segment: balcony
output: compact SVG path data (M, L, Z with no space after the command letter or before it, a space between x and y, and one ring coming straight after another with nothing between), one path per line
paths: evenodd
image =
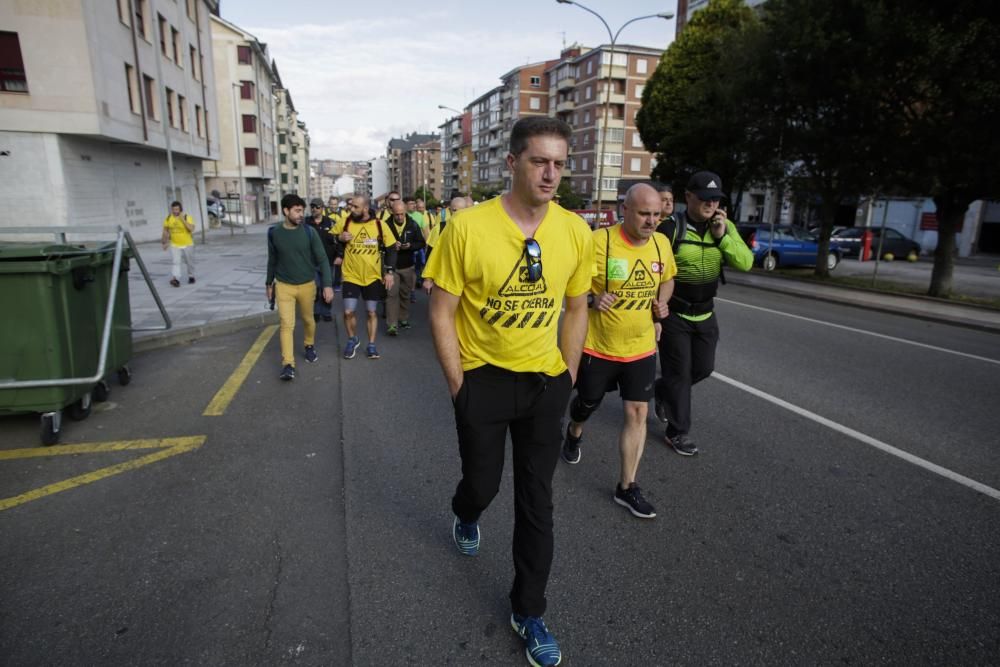
M616 104L623 105L626 101L626 97L624 93L620 93L612 92L606 101L611 104ZM606 102L605 101L605 96L602 92L598 100L602 103Z
M619 128L624 129L625 126L624 119L620 118L609 117L606 126L608 128ZM603 114L603 110L600 110L597 116L595 126L599 129L605 127Z
M575 102L572 100L568 100L557 103L556 108L556 112L559 113L571 111L575 109Z
M565 78L558 80L556 86L557 90L562 90L574 88L576 85L576 79L573 77L565 77Z
M603 79L607 79L609 75L609 69L611 78L616 79L627 79L627 67L623 65L619 65L611 66L607 64L603 64L599 69L598 78Z

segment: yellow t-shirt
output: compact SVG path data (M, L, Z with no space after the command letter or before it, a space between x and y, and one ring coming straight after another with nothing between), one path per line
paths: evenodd
M342 267L343 281L363 286L369 285L383 279L381 249L379 242L379 231L380 223L373 218L363 223L343 218L337 222L331 232L338 237L346 228L354 236L345 246ZM394 244L397 240L390 225L381 222L383 242L386 246Z
M578 216L552 202L534 237L541 249L542 277L534 283L526 281L527 263L524 234L503 208L500 196L475 207L463 210L454 216L439 237L423 275L434 280L436 287L460 297L456 325L463 371L489 364L517 372L540 372L554 377L567 369L557 345L558 322L564 296L580 296L589 290L593 268L593 236L587 224Z
M440 237L441 233L440 228L440 224L437 224L428 232L426 240L426 245L432 249L438 241Z
M171 214L167 216L162 226L169 231L170 242L173 247L186 247L194 245L194 241L191 233L185 226L183 220L193 226L194 224L193 218L188 214L182 214L182 218Z
M593 356L616 361L631 361L653 355L657 349L651 309L661 283L673 278L677 270L670 243L665 235L656 232L643 246L637 246L627 237L621 224L594 231L595 259L591 290L596 296L606 291L619 296L609 311L590 310L588 331L583 350Z

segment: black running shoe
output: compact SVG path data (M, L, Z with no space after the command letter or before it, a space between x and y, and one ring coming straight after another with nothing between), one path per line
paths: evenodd
M294 366L290 365L285 365L279 377L282 381L290 381L294 379L296 374Z
M670 446L679 454L686 456L693 456L698 453L698 449L694 442L688 439L686 434L679 434L672 437L668 435L665 436L666 443Z
M561 450L561 456L564 461L569 464L577 464L581 459L581 455L580 444L582 440L582 436L574 438L570 433L570 427L568 424Z
M634 481L628 488L623 490L619 483L616 487L614 498L616 503L625 507L636 517L650 519L656 516L655 508L643 498L640 488Z
M315 363L318 359L318 354L315 349L315 346L311 345L306 345L304 351L304 357L307 362L311 363Z
M666 424L668 421L668 415L665 403L659 398L654 396L654 412L657 419L662 423Z

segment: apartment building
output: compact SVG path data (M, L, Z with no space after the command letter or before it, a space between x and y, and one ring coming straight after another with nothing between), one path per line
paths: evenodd
M440 126L441 134L442 190L446 201L460 193L467 194L471 191L471 146L472 142L471 127L471 113L467 111L462 114L451 118Z
M388 158L382 156L378 156L369 161L366 173L366 194L376 199L384 197L390 189L389 180Z
M442 174L440 136L436 134L424 134L412 133L402 138L394 138L389 141L386 155L390 189L399 191L405 196L409 196L425 184L440 199Z
M216 104L219 110L221 153L218 160L205 164L206 184L210 191L217 191L227 198L227 217L242 224L251 224L268 220L277 208L273 204L281 198L275 183L277 174L276 95L279 88L279 81L266 46L248 32L214 14L210 19L214 63Z
M594 205L600 200L603 208L617 205L619 179L646 179L655 165L655 156L645 149L634 122L645 84L654 71L662 54L661 50L642 46L616 45L613 56L609 46L603 45L594 49L580 48L576 56L570 52L545 71L549 81L549 108L551 113L570 124L573 129L570 163L572 189ZM599 163L603 154L603 168Z
M138 241L158 238L171 201L178 199L200 222L206 219L202 161L216 159L220 153L217 105L209 16L218 10L218 0L39 0L0 3L0 199L0 227L35 225L85 226L124 224Z
M503 146L503 111L502 104L503 86L497 86L474 100L468 107L471 115L471 133L473 161L472 168L472 188L501 190L503 186L503 170L508 147Z

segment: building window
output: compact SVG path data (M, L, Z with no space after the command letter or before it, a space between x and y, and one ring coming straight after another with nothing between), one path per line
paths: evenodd
M158 109L157 111L158 101L156 88L154 79L146 75L143 75L143 85L147 117L154 120L158 120Z
M593 72L593 59L589 59L587 63L587 67L586 70L588 75L592 74Z
M604 153L603 160L603 164L607 166L622 166L622 155L619 153Z
M256 116L251 114L242 114L242 127L244 133L256 133Z
M237 45L237 59L239 64L250 65L252 64L252 58L250 46L242 45Z
M176 93L169 88L165 88L168 122L171 127L177 127L177 115L175 111L176 103Z
M278 135L279 145L285 145L286 141L286 134L282 133Z
M193 45L189 47L189 52L192 76L196 81L201 81L201 74L200 72L198 54L196 49Z
M134 4L136 21L135 23L137 32L141 36L147 41L149 41L149 28L147 23L148 9L148 0L134 0Z
M641 98L645 87L643 84L636 84L635 89L635 94L636 98Z
M592 86L588 86L585 90L585 98L588 100L592 99L593 88Z
M254 99L253 86L254 86L253 82L249 81L240 81L240 99L247 99L251 100Z
M204 136L207 142L211 142L209 131L209 121L207 109L202 110L203 125L204 131Z
M590 134L591 133L587 132L583 134L583 145L585 146L589 146L590 142Z
M248 166L254 166L258 165L258 148L244 148L244 152L245 164Z
M639 132L637 131L632 134L632 147L637 148L643 148L644 146Z
M195 105L195 110L196 130L198 137L204 137L203 121L202 116L202 109L200 105Z
M630 158L630 170L635 173L640 172L642 165L642 158Z
M541 84L541 76L530 76L530 86L534 88L540 88Z
M134 67L127 63L125 64L126 82L130 109L132 113L141 114L138 85L138 78Z
M188 18L193 21L195 20L195 4L196 0L186 0L186 9Z
M181 57L182 52L181 47L180 33L171 26L172 52L174 61L178 66L183 68L183 61Z
M118 12L119 19L125 26L131 26L131 21L129 4L129 0L117 0Z
M17 33L11 32L0 32L0 92L29 93L24 66Z
M588 158L586 157L582 157L581 160L581 170L585 171L588 170Z
M178 95L178 109L179 113L180 127L183 132L188 132L188 121L186 99L184 96Z
M540 110L541 106L541 99L537 97L531 97L529 100L529 108L532 110Z
M283 153L281 153L279 157L279 163L283 165L287 163L287 154Z
M645 58L641 58L637 60L636 65L637 69L637 73L642 74L646 74L648 70L648 62Z
M164 57L170 59L170 53L167 46L167 24L166 20L163 16L158 14L157 16L158 20L158 25L159 31L158 35L161 48L161 52Z
M589 110L584 112L584 121L583 121L585 125L590 123L591 119L590 111Z

